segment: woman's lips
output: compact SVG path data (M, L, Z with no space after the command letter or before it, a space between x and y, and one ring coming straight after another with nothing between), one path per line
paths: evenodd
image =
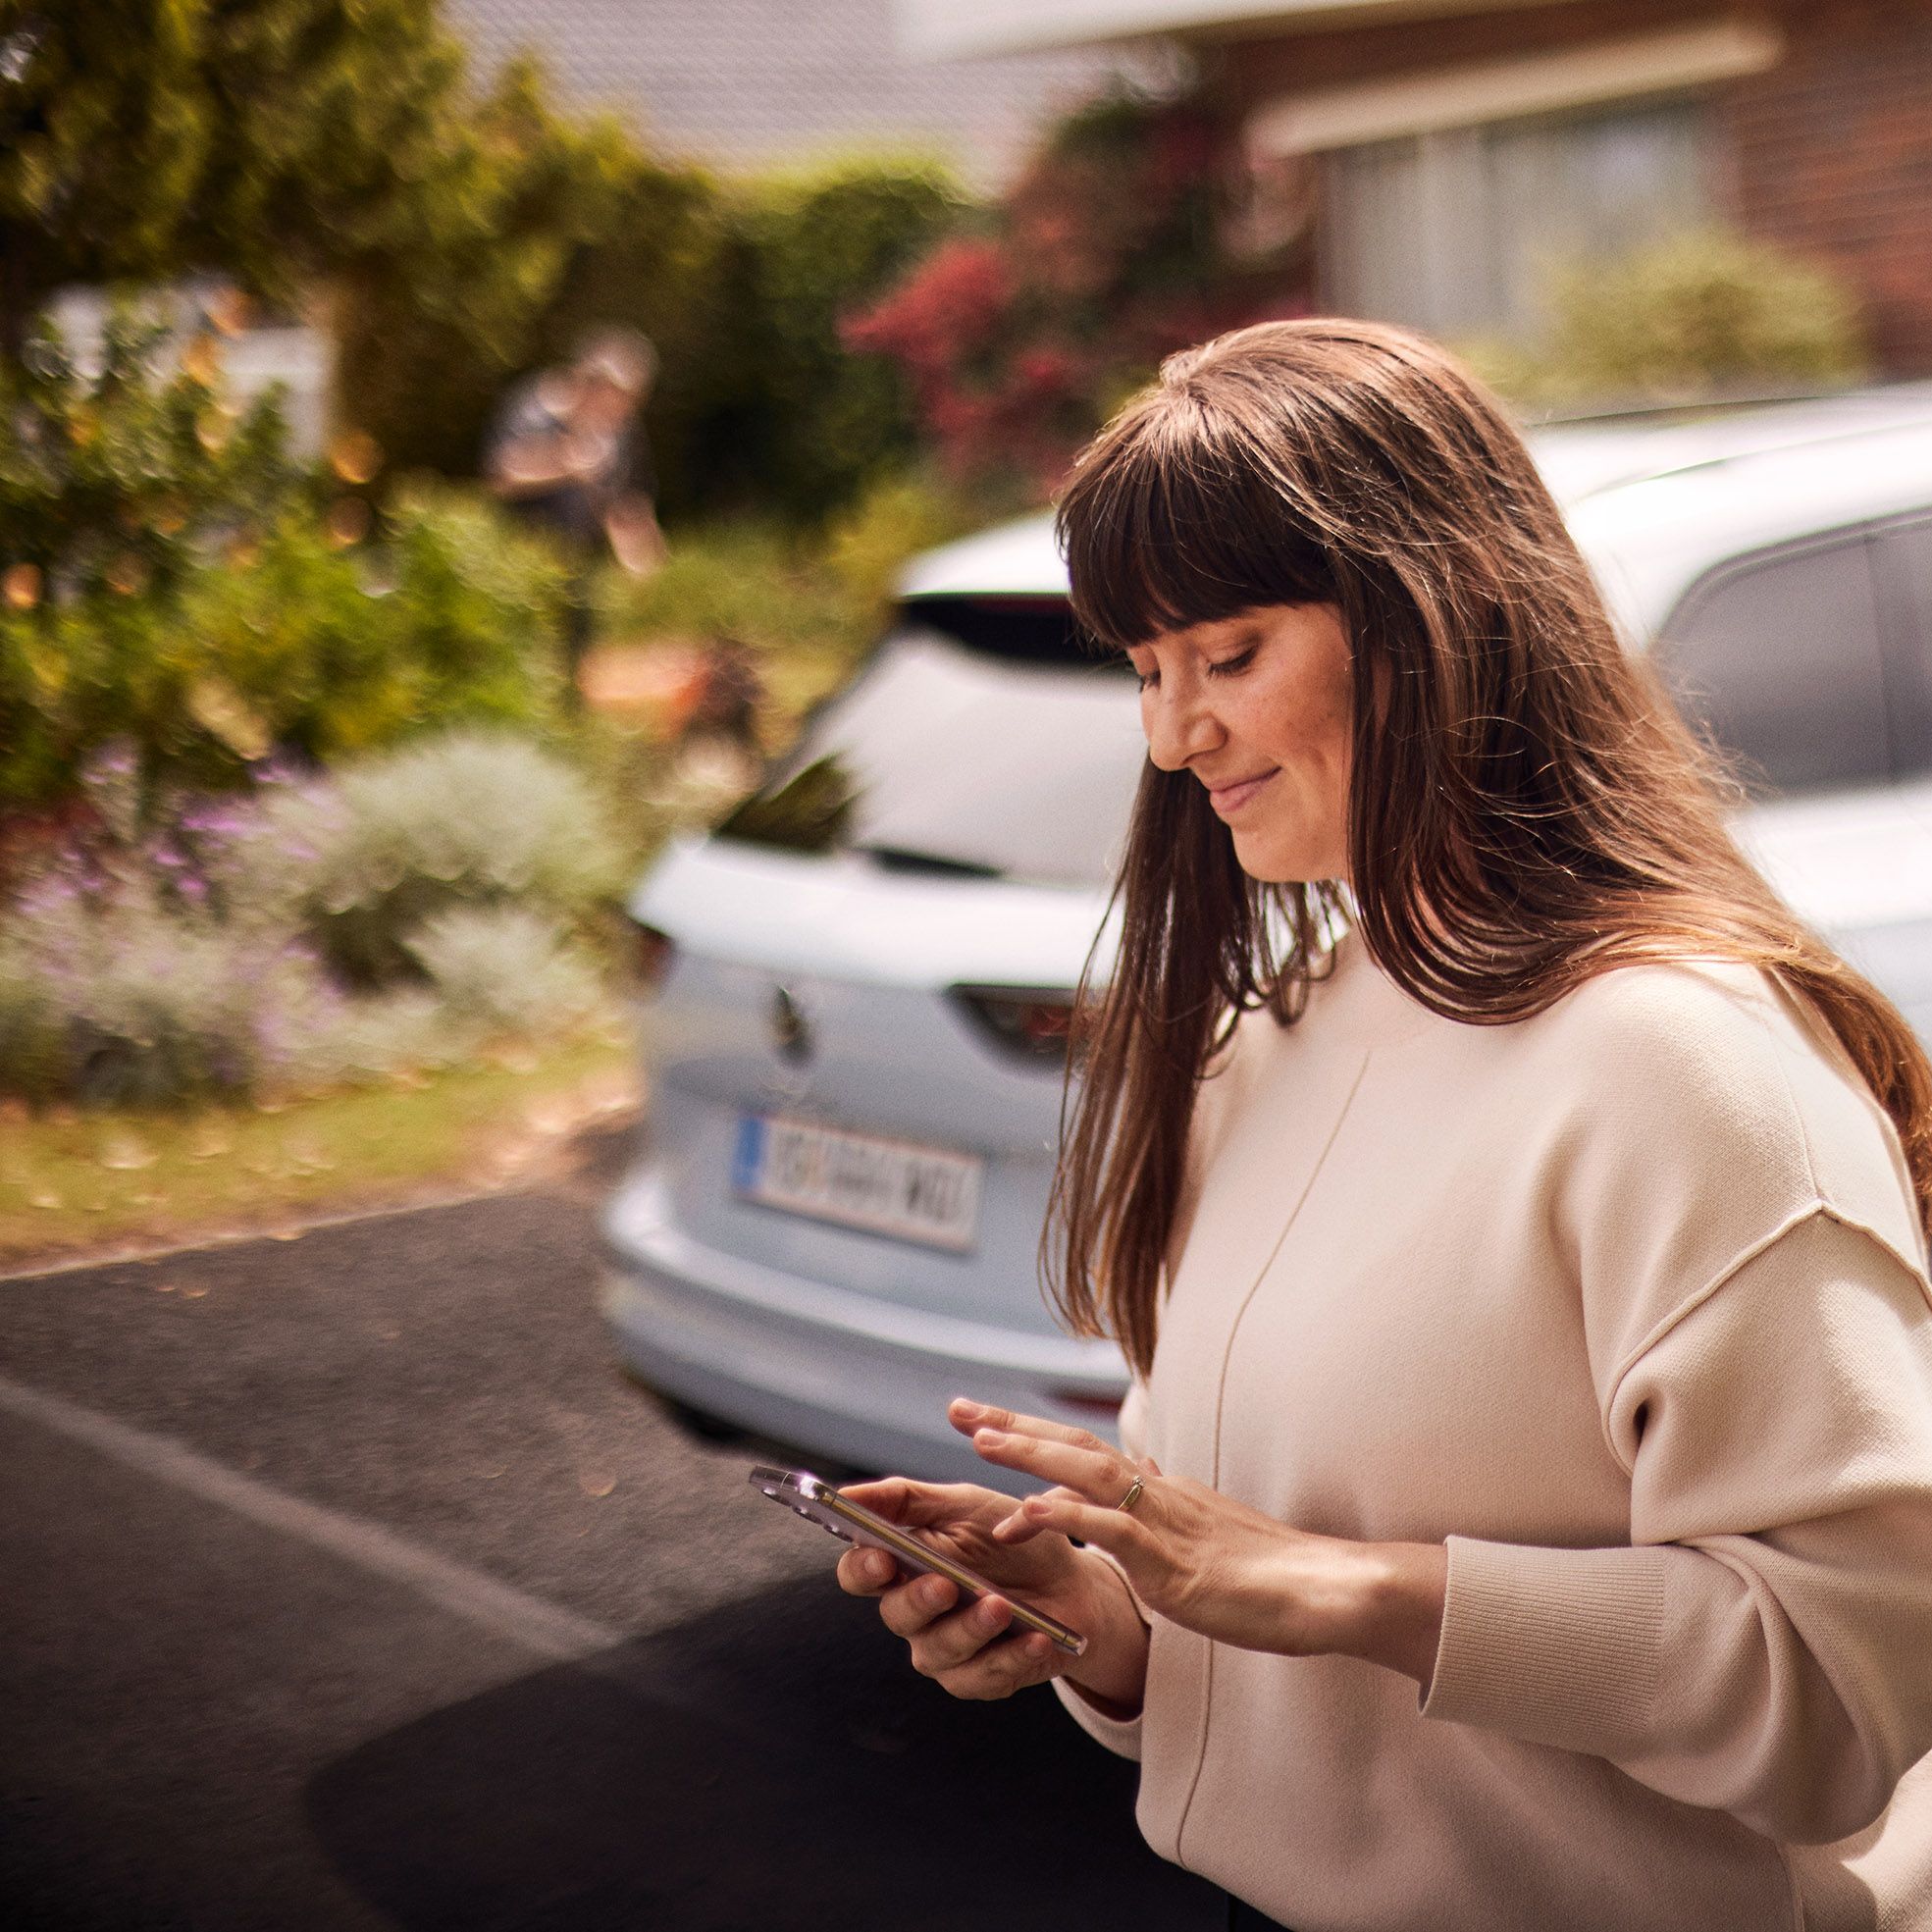
M1225 817L1241 808L1251 799L1278 773L1275 769L1224 788L1209 791L1213 809Z

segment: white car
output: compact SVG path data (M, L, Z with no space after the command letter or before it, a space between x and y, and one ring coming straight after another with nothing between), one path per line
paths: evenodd
M631 910L663 963L646 1021L651 1107L639 1161L606 1207L603 1305L626 1367L703 1428L733 1427L858 1469L1000 1483L943 1417L958 1392L1110 1434L1127 1373L1114 1345L1062 1333L1041 1292L1036 1258L1059 1125L1065 1030L1073 987L1096 937L1144 750L1133 678L1081 656L1069 629L1064 566L1044 516L928 552L905 576L897 622L845 691L812 717L798 749L717 834L670 848L637 890ZM1632 649L1654 650L1686 701L1761 777L1766 796L1739 828L1776 886L1932 1036L1932 384L1775 405L1690 422L1581 425L1539 432L1532 444Z

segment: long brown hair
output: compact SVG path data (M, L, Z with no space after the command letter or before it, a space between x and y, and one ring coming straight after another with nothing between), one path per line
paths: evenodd
M1118 649L1265 605L1334 603L1352 644L1354 709L1348 884L1275 885L1248 878L1196 778L1144 767L1118 885L1122 939L1104 994L1090 959L1080 1000L1094 1012L1078 1072L1070 1066L1041 1266L1056 1308L1075 1333L1113 1335L1142 1377L1152 1364L1162 1274L1180 1194L1187 1128L1202 1070L1242 1011L1267 1006L1283 1025L1298 1018L1338 919L1352 922L1387 976L1430 1010L1471 1023L1507 1023L1544 1009L1593 975L1634 962L1718 957L1769 968L1811 1003L1898 1127L1923 1221L1932 1228L1932 1065L1898 1011L1796 918L1743 856L1724 823L1744 793L1718 757L1685 726L1650 666L1619 644L1597 590L1525 446L1492 398L1437 345L1393 326L1317 318L1255 325L1174 356L1083 451L1057 512L1076 618L1101 646Z

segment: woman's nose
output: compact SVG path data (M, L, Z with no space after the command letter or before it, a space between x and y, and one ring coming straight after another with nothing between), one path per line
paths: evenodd
M1160 687L1143 695L1142 717L1151 761L1160 769L1175 772L1184 768L1192 758L1217 747L1223 734L1209 709L1184 692L1170 698Z

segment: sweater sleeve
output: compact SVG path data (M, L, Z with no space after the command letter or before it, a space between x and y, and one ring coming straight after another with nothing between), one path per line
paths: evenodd
M1593 1549L1529 1547L1451 1536L1442 1638L1422 1713L1604 1758L1666 1797L1726 1811L1782 1842L1829 1843L1863 1828L1883 1811L1902 1776L1932 1744L1932 1308L1923 1273L1879 1239L1820 1208L1787 1227L1660 1332L1616 1376L1604 1426L1632 1480L1631 1546Z
M1107 1716L1063 1678L1051 1679L1053 1691L1082 1729L1115 1754L1138 1761L1141 1755L1142 1716L1124 1720ZM1119 1429L1123 1448L1136 1461L1145 1454L1145 1386L1137 1380L1131 1383L1121 1411ZM1087 1544L1088 1553L1103 1559L1116 1571L1144 1623L1151 1623L1151 1614L1134 1590L1121 1565L1106 1551Z

